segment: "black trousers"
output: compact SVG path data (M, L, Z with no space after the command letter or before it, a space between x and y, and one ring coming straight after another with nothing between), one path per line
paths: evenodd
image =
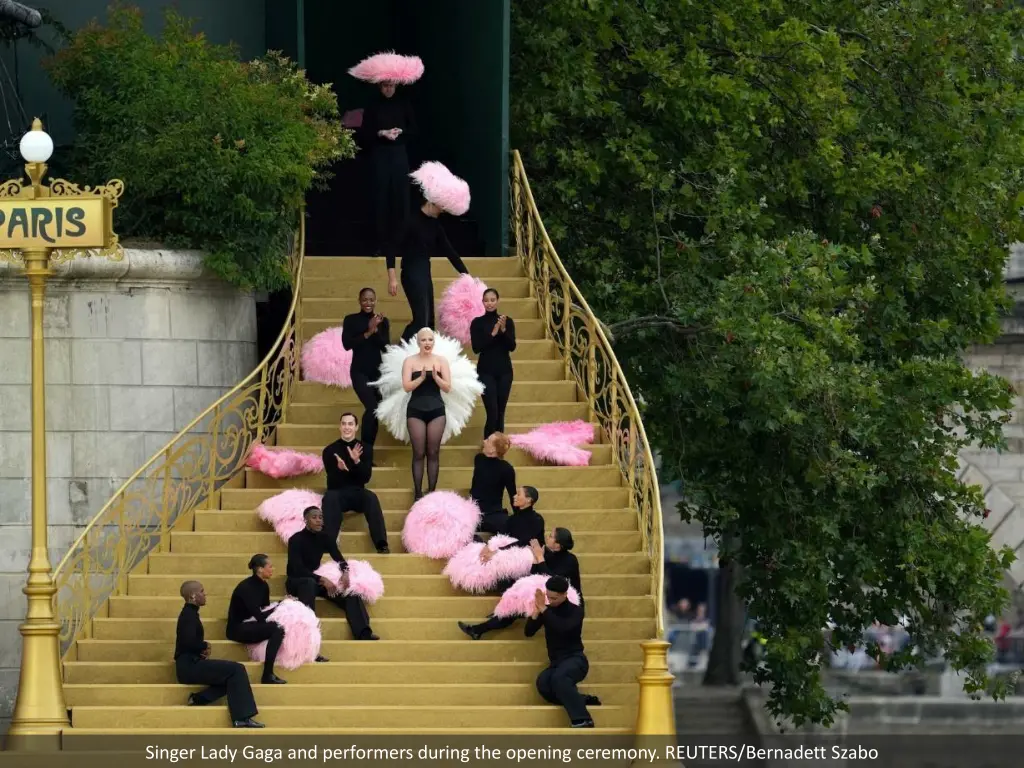
M485 388L482 398L486 413L484 432L485 441L493 432L504 432L505 426L505 411L510 397L513 380L513 374L511 372L498 376L487 374L478 374L478 378Z
M501 509L484 513L479 524L477 529L479 532L495 534L505 534L509 516L507 510Z
M209 687L194 695L198 704L205 705L213 703L226 695L232 721L241 721L255 716L258 712L246 671L243 665L234 661L208 659L204 660L193 656L179 656L175 661L176 676L179 683L189 685L205 685Z
M428 264L423 267L402 268L401 275L401 284L407 298L412 314L412 319L403 332L402 340L411 340L419 330L425 327L434 328L435 313L433 288L431 271Z
M351 374L353 388L365 410L362 419L361 440L365 445L373 446L379 430L379 424L375 411L382 400L380 390L370 385L370 381L374 381L380 377L376 375L371 378L365 373L353 370Z
M226 632L227 639L233 642L245 644L257 644L267 640L267 646L264 664L263 677L266 678L273 674L276 658L285 637L285 631L282 626L270 621L263 622L246 622L235 625L229 625Z
M483 622L474 626L473 629L477 632L482 634L488 632L506 628L514 624L520 617L514 616L499 618L492 614Z
M319 597L333 603L343 611L354 639L359 639L370 632L369 617L362 599L357 596L346 596L339 594L334 597L329 597L325 589L316 579L310 578L289 579L285 583L287 593L297 598L310 609L315 610L315 598Z
M383 251L389 246L391 237L400 230L401 226L409 216L410 206L410 184L408 176L410 170L406 146L400 145L376 145L372 151L371 160L373 184L377 246Z
M586 707L584 696L578 691L577 686L587 675L589 670L589 663L584 654L578 654L555 661L537 677L536 686L539 693L549 703L558 704L564 707L571 721L590 719L590 715Z
M343 512L354 511L363 514L366 519L371 539L376 547L386 546L388 542L384 518L379 500L375 493L364 488L347 488L339 490L328 490L323 497L322 506L324 517L324 529L328 536L336 540L341 530L343 521Z

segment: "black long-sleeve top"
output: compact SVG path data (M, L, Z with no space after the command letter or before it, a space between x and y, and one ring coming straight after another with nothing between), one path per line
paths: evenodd
M515 510L508 518L505 533L510 536L518 540L499 549L506 549L517 546L529 546L531 540L535 539L540 542L544 542L545 520L533 507L521 510Z
M551 576L561 576L567 579L571 586L575 588L582 598L582 590L578 558L572 552L565 550L554 552L545 548L543 562L534 564L531 569L531 574L545 574Z
M288 542L288 557L286 573L288 579L309 578L318 579L314 571L321 565L323 554L328 553L334 561L338 563L342 570L347 570L347 563L340 553L336 541L322 531L314 532L307 528L292 535Z
M482 452L475 456L470 495L477 503L484 515L503 509L503 493L508 492L510 506L516 493L516 481L515 470L509 462L502 458L485 456Z
M178 618L176 628L176 636L174 656L175 661L181 656L199 658L206 648L204 629L200 618L198 606L188 603L183 606Z
M492 331L498 321L499 315L496 311L490 311L472 320L470 328L472 350L479 355L477 366L478 373L499 376L513 372L510 353L516 349L516 340L514 319L507 317L505 331L492 336Z
M437 255L446 257L460 274L468 274L468 270L459 255L449 241L438 219L426 214L419 209L406 220L399 235L394 241L386 256L387 269L395 268L397 256L402 256L402 272L411 269L429 269L431 256Z
M373 379L378 378L383 352L390 342L390 330L388 318L382 319L375 333L366 337L373 314L365 312L359 312L345 317L342 328L342 344L345 349L352 351L351 371L361 373Z
M410 102L395 96L388 98L381 95L378 100L364 109L362 124L360 128L360 137L364 145L368 147L404 145L417 136L418 129L415 113ZM399 128L403 131L394 141L377 135L378 131Z
M273 612L275 608L267 608L270 602L270 591L268 583L254 574L240 582L235 588L231 596L228 609L227 624L228 632L252 618L258 623L264 623Z
M554 663L570 656L583 654L582 630L584 617L584 608L582 604L577 606L566 600L557 607L549 607L536 618L531 618L526 622L525 631L526 637L533 637L542 626L545 631L545 639L550 662Z
M373 455L372 446L366 445L357 440L347 442L340 438L323 449L322 457L327 478L327 490L340 490L348 488L363 488L371 480ZM357 465L348 453L348 448L353 447L358 444L363 444L363 452ZM336 456L341 458L348 470L341 470L338 466Z

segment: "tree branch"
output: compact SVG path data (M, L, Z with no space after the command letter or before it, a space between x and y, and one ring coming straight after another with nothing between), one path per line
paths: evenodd
M657 223L657 211L654 188L652 188L650 193L652 212L652 218L655 234L656 263L657 273L657 282L667 311L672 312L672 306L665 289L662 277L662 254L660 241L661 239Z
M606 327L611 334L613 343L617 337L625 337L643 330L658 328L666 328L679 335L689 338L693 338L697 336L701 329L694 326L687 325L673 318L657 315L648 315L618 322Z

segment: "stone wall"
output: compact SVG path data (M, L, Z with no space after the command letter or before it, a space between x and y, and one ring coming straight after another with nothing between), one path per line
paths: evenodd
M257 365L255 298L209 278L203 271L201 253L128 249L123 262L84 258L59 267L48 285L44 314L48 453L47 461L50 559L54 567L87 524L125 480L174 435ZM30 552L30 318L27 285L18 267L0 263L0 590L0 733L6 728L17 684L20 658L19 623L24 616L25 599L21 592Z

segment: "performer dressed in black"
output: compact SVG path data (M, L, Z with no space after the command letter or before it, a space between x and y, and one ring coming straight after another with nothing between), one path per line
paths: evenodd
M344 317L342 329L342 342L344 349L352 351L351 374L353 388L364 409L361 439L366 446L373 447L379 427L375 411L381 400L380 391L369 383L380 378L380 369L383 352L390 342L390 326L387 318L376 312L376 292L371 288L363 288L359 295L361 311Z
M182 584L180 594L185 602L177 621L174 657L176 677L180 684L209 686L198 693L189 693L188 706L203 706L213 703L226 695L233 728L264 728L263 724L252 719L258 712L245 668L242 664L234 661L210 659L211 646L205 641L204 630L198 610L207 603L205 591L200 581L189 580Z
M372 447L356 440L357 418L352 412L345 412L340 419L340 439L324 448L322 457L327 477L327 490L323 498L324 532L330 537L336 540L342 526L344 512L355 511L365 515L371 539L380 554L389 553L388 541L383 513L377 495L365 487L372 475Z
M517 540L499 549L506 549L518 546L524 547L529 546L531 541L535 540L539 541L544 538L545 525L543 516L535 510L535 506L539 499L539 492L534 486L521 486L513 499L513 514L509 516L505 524L504 534ZM494 553L485 548L482 556L489 558Z
M394 233L409 216L410 202L409 163L407 146L417 135L417 124L414 111L409 101L396 95L396 85L390 82L380 83L380 98L364 109L360 132L363 145L369 149L372 172L378 254L386 251L390 235Z
M593 728L594 722L587 709L588 698L578 690L577 686L587 675L589 668L582 641L582 633L584 618L584 605L575 606L567 599L568 579L553 575L546 583L546 594L539 589L536 594L535 608L525 627L525 636L532 637L543 627L549 660L549 667L540 673L536 681L537 690L547 702L563 706L569 716L572 728Z
M503 432L505 428L505 413L513 382L513 368L510 354L516 349L515 325L513 319L498 312L499 294L494 288L486 290L483 295L485 314L474 319L471 324L470 333L473 351L478 354L477 371L479 379L485 388L482 398L486 412L484 435L485 439L495 432Z
M503 496L507 492L511 505L517 493L515 468L504 458L510 446L507 436L499 432L491 435L483 441L481 452L474 457L474 470L471 483L470 496L477 504L483 514L477 531L496 534L505 532L509 513L503 506Z
M391 296L397 296L396 258L402 256L401 283L412 313L412 319L403 332L402 340L410 340L421 328L435 328L434 297L430 259L432 255L444 255L460 274L468 274L468 270L462 260L449 241L438 219L442 209L434 203L427 201L406 222L392 249L387 254L387 265L389 280L389 292Z
M287 682L274 674L274 665L285 636L285 627L268 620L275 609L270 607L270 593L268 581L273 576L273 565L267 554L256 554L250 559L248 567L252 570L252 575L239 583L234 590L229 603L226 633L227 639L241 644L256 644L267 641L263 672L261 682L265 684L283 684Z
M322 511L316 507L308 507L304 512L306 528L292 535L288 542L287 576L285 585L287 593L296 597L311 609L315 610L315 598L320 597L332 602L344 612L354 640L379 640L370 627L368 614L361 598L357 596L345 596L340 589L326 579L315 574L324 554L329 554L344 572L348 567L338 548L336 539L324 534L324 521ZM321 655L315 661L324 662L329 660Z

